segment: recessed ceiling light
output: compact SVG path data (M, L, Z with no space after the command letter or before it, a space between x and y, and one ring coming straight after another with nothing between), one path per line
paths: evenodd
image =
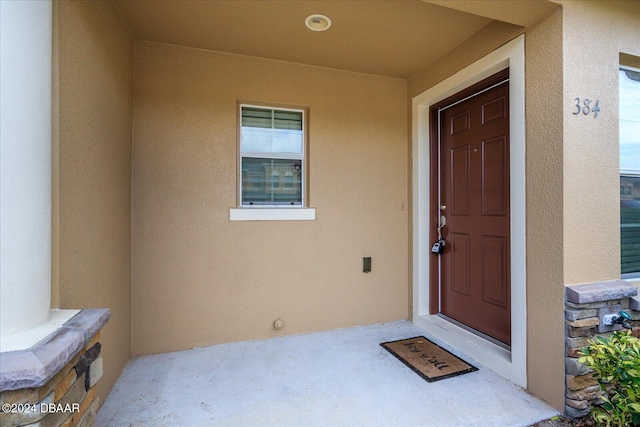
M320 14L312 14L305 19L305 24L310 30L315 31L324 31L331 27L332 22L330 18L324 15Z

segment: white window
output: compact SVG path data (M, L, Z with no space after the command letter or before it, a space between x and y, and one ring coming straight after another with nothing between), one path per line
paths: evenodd
M620 201L621 223L621 274L623 278L633 278L640 277L640 70L628 67L621 67L619 72L620 124Z
M303 207L305 203L305 147L306 135L304 110L278 108L241 104L240 109L240 187L239 191L241 207Z

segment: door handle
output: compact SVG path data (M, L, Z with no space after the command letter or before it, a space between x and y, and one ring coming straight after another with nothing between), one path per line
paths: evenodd
M439 240L444 240L442 237L442 230L446 225L446 218L444 215L440 215L437 228L437 235Z

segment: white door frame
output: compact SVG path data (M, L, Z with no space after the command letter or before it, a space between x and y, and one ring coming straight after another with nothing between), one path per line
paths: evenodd
M525 157L525 99L524 34L513 40L431 88L413 98L412 109L413 259L413 322L437 339L460 351L519 386L527 387L526 352L526 286ZM510 351L503 348L437 315L429 315L429 288L431 247L429 214L430 210L430 141L429 112L430 106L508 67L510 68L510 182L511 212L511 316L512 334Z

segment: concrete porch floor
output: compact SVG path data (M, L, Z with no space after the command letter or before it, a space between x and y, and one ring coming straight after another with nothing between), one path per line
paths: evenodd
M442 346L478 367L478 371L432 383L425 381L379 345L383 342L423 335L430 338L424 331L406 320L389 323L263 340L233 343L177 352L140 357L131 361L107 398L97 417L97 426L379 426L501 426L529 426L535 422L557 415L557 411L469 358Z

